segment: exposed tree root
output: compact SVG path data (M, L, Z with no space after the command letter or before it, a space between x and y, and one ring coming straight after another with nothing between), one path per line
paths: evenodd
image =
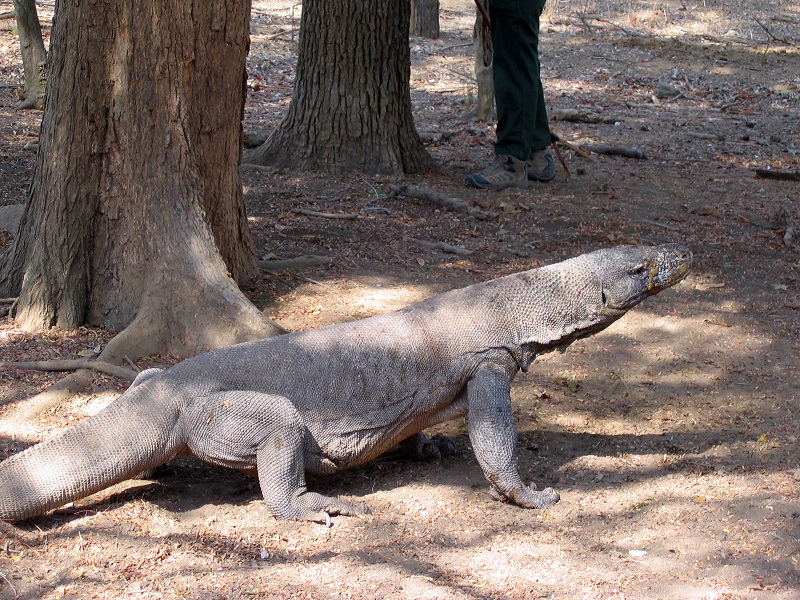
M43 109L43 104L42 100L39 96L35 95L33 97L27 98L23 100L16 104L14 108L17 110L39 110Z
M42 392L28 399L16 410L7 416L8 421L25 422L72 398L77 395L86 392L91 386L93 379L91 371L84 369L80 369L63 378Z
M0 368L12 368L59 372L60 371L72 371L80 369L88 369L111 375L129 381L133 381L137 374L134 370L104 362L90 359L65 359L63 360L52 360L20 362L8 361L0 361Z
M96 360L44 361L40 363L71 364L77 370L41 393L28 400L11 418L18 420L29 419L68 399L89 389L93 380L90 369L105 372L131 380L135 374L132 370L117 366L128 360L158 354L188 357L216 348L280 334L286 332L250 303L232 282L200 285L198 281L190 278L173 278L170 285L164 284L169 278L165 276L151 286L144 296L142 306L131 324L110 340Z

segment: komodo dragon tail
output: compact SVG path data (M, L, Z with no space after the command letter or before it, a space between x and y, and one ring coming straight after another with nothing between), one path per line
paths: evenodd
M76 499L84 497L163 463L175 456L182 445L175 432L175 426L178 416L177 406L171 408L156 391L162 383L155 381L142 385L134 385L121 397L104 410L60 435L12 456L0 464L0 520L20 520L37 515Z

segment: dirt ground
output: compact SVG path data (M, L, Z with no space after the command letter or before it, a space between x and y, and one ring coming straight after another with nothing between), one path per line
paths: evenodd
M800 172L800 8L782 1L561 2L542 30L542 70L550 109L578 109L604 119L597 123L553 121L553 128L567 141L641 149L647 160L601 155L592 163L565 150L572 177L560 169L556 182L496 193L468 189L462 179L492 156L492 126L469 120L475 97L470 42L474 6L467 0L442 0L442 38L435 41L412 39L414 111L420 129L451 132L428 146L444 173L402 179L499 214L487 220L445 211L429 202L387 194L393 177L244 172L246 195L260 256L283 258L309 254L333 256L332 265L263 276L243 288L255 303L288 329L310 328L392 310L439 291L556 261L591 249L621 243L685 242L695 252L697 267L687 280L636 309L608 330L539 361L513 384L521 471L529 481L558 488L562 501L547 512L528 511L491 500L461 421L437 429L455 438L460 455L426 464L385 457L359 469L311 482L313 489L368 502L372 515L334 519L333 527L273 520L262 501L255 480L189 460L169 464L151 480L130 482L15 528L0 529L0 598L243 598L559 598L800 598L800 413L800 309L799 182L756 177L756 169ZM255 134L277 124L290 99L299 7L286 0L255 3L246 130ZM7 456L98 411L125 388L119 381L97 375L96 390L24 423L19 419L28 398L57 379L56 375L8 369L0 372L0 456ZM40 113L13 111L22 69L11 21L0 21L0 206L24 202L35 155L24 146L36 138ZM112 334L99 329L24 334L5 318L0 321L0 359L46 359L90 354ZM415 246L406 237L471 249L467 256ZM301 215L294 208L358 215L357 219L337 220Z

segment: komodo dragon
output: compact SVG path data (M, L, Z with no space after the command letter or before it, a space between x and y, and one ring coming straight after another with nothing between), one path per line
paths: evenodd
M305 474L326 475L367 462L401 442L436 455L436 443L420 433L429 426L467 415L470 443L495 495L526 508L544 508L560 500L557 491L524 485L516 466L516 429L510 402L510 382L519 370L527 371L534 358L604 329L645 298L681 281L691 268L692 254L680 245L654 247L623 246L600 250L561 262L443 293L398 311L361 320L226 347L193 357L168 369L144 371L115 403L59 436L36 445L0 463L0 520L22 520L91 494L182 455L193 455L205 461L257 474L266 505L276 517L330 522L330 515L353 515L368 512L364 505L346 502L306 490Z

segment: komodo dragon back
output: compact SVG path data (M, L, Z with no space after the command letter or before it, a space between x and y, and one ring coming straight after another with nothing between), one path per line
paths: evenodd
M401 442L417 456L436 456L453 448L451 440L424 437L424 428L466 415L471 446L495 496L523 507L544 508L560 500L557 492L524 484L517 470L516 427L511 406L511 381L520 369L527 370L534 358L604 329L644 299L680 282L691 269L692 254L682 246L672 244L653 247L622 246L592 252L569 260L444 293L397 312L325 328L293 333L230 347L199 355L164 371L145 371L115 403L62 434L0 462L0 520L26 519L88 495L181 455L194 455L209 462L257 474L265 502L275 517L330 522L330 514L353 515L365 512L367 507L308 491L304 474L326 475L365 462Z

